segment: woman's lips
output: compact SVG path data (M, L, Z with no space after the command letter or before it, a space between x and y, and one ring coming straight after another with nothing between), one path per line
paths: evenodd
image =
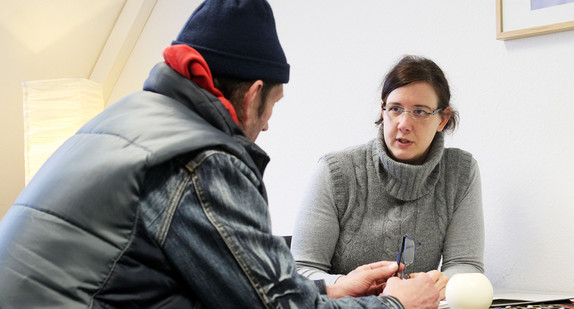
M404 147L405 147L409 146L413 144L413 142L407 139L403 138L397 138L396 140L398 145Z

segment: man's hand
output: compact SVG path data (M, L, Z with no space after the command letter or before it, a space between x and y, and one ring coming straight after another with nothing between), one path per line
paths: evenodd
M329 297L336 298L347 296L357 297L361 296L376 295L381 293L388 278L392 277L397 270L397 262L382 261L360 266L348 274L337 279L334 285L330 286L327 286L327 293Z
M439 290L440 296L440 301L445 300L445 294L446 286L449 280L449 277L445 275L441 272L437 270L432 270L434 271L427 272L427 273L431 278L434 282L434 286ZM412 279L422 273L414 273L410 275Z
M407 309L434 309L438 308L440 295L439 291L435 287L433 278L427 273L419 273L410 279L402 280L397 277L394 277L387 280L383 293L383 295L392 296L396 297L403 305Z

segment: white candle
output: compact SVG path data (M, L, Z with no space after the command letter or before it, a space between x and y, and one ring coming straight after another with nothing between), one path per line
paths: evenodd
M493 288L490 282L486 276L480 273L467 273L463 274L457 274L450 278L445 290L445 294L446 300L451 309L487 309L491 305L493 298Z

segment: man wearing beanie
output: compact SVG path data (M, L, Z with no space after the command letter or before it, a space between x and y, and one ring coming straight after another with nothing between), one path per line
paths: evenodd
M340 278L335 285L326 287L322 281L311 281L297 274L296 265L283 239L272 235L262 175L269 158L254 142L261 131L265 131L274 105L283 95L283 84L289 81L289 67L277 36L273 14L266 0L206 0L196 9L173 44L165 49L163 62L153 68L141 91L129 95L110 106L90 121L56 151L23 191L0 223L0 308L288 308L437 308L439 295L427 274L406 281L391 277L397 269L396 262L377 262Z

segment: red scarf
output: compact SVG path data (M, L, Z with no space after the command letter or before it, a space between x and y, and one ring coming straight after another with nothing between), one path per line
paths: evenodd
M193 48L187 45L181 44L177 45L173 45L166 48L163 53L166 64L180 74L189 79L218 98L230 114L235 123L239 125L239 123L235 109L229 100L227 100L219 90L214 86L212 76L209 68L203 57Z

